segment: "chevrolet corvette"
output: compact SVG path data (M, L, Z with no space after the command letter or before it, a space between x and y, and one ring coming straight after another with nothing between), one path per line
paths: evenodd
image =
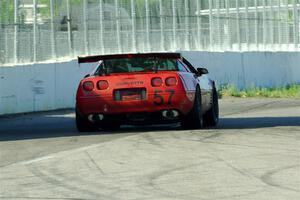
M179 53L147 53L143 54L127 54L78 57L78 63L97 63L93 72L87 75L80 81L77 92L76 99L76 125L79 132L87 132L96 131L100 129L108 130L117 129L123 124L141 125L148 124L155 124L176 123L180 122L182 127L186 129L198 129L209 126L214 126L218 125L219 115L218 97L215 82L208 77L208 70L204 68L196 68L186 59Z

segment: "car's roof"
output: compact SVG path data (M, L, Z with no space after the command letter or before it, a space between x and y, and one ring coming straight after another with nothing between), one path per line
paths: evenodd
M175 59L181 59L182 57L180 53L175 53L171 52L173 53L145 53L127 54L122 54L104 55L96 55L92 56L78 57L78 63L90 63L97 62L101 60L117 59L132 58L156 58Z

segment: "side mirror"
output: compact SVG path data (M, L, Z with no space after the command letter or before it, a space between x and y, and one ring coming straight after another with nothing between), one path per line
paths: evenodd
M197 68L198 75L201 76L205 74L208 74L209 73L207 69L205 68Z
M88 74L83 77L85 78L90 77L90 74Z

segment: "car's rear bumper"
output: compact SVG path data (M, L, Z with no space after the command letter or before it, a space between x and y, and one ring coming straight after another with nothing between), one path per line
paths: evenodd
M98 96L77 98L76 106L79 112L84 115L95 114L101 114L105 115L118 114L141 113L152 113L159 112L165 110L169 110L173 109L178 111L182 115L186 115L192 109L194 100L194 93L176 93L172 94L168 92L162 92L157 94L148 94L146 99L144 100L119 101L115 101L112 96Z
M161 112L153 112L149 113L148 112L144 113L136 113L118 114L114 114L104 115L104 120L115 121L116 121L122 124L133 125L144 125L163 124L167 124L180 122L183 116L180 115L176 117L168 118L164 117ZM101 126L102 121L98 119L96 115L94 119L93 117L93 123L98 124Z

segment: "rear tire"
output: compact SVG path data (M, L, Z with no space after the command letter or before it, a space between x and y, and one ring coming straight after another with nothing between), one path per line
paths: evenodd
M203 126L202 106L201 93L199 88L198 87L195 94L195 98L193 107L189 114L182 120L181 125L184 129L201 129Z
M81 115L80 114L76 109L76 125L78 132L94 132L98 130L96 126L90 122L87 118Z
M207 127L213 127L217 125L219 121L219 111L218 96L217 92L215 87L214 86L212 94L211 107L204 116L204 125Z

